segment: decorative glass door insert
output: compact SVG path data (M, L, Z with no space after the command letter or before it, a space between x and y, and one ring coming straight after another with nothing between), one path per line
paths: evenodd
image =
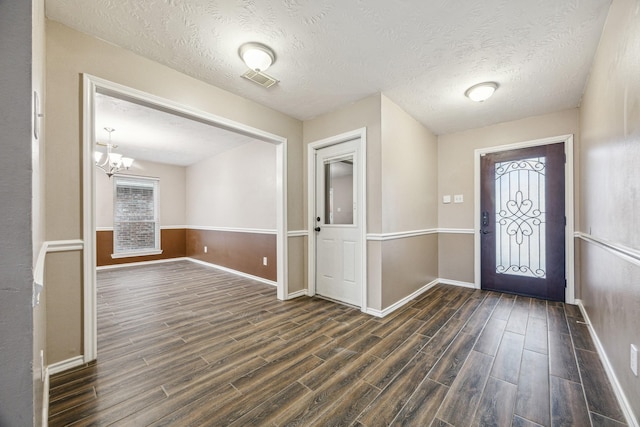
M520 160L500 162L495 163L495 201L496 223L496 273L515 275L537 278L546 278L546 251L545 202L546 196L545 175L546 157L534 157Z

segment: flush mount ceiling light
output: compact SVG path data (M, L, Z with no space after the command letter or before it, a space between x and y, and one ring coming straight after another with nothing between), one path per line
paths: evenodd
M241 58L250 69L257 72L263 72L271 66L275 61L275 55L272 49L263 44L255 42L251 42L241 45L238 52Z
M494 82L484 82L475 85L471 87L465 91L465 95L472 100L477 102L481 102L491 97L498 87L498 83Z

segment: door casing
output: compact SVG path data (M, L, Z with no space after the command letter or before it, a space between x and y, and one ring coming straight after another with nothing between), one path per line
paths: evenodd
M95 92L102 90L140 100L168 111L198 119L219 127L253 137L276 146L276 207L277 283L277 298L281 300L289 299L288 280L287 215L287 138L274 134L164 98L88 74L82 74L83 88L82 112L83 134L83 237L84 241L83 270L83 355L84 363L97 359L97 291L96 258L95 215L95 169L93 157L95 128Z
M307 226L309 230L308 249L308 285L307 292L308 296L314 296L316 287L315 279L316 275L316 235L313 230L315 222L315 214L316 188L315 184L316 170L316 150L356 139L360 139L360 146L358 162L360 168L357 172L357 179L361 180L362 190L358 196L357 204L359 208L357 214L357 219L361 225L360 231L361 259L361 301L360 308L362 312L366 312L367 306L367 252L366 237L367 227L366 220L367 216L366 193L367 183L366 176L366 127L355 130L310 143L307 147L307 169L308 209Z
M480 233L481 225L481 211L480 200L481 190L480 186L481 176L480 160L482 155L485 154L530 147L546 145L564 142L566 160L565 169L565 213L567 222L565 229L565 266L567 285L565 292L565 303L575 304L574 246L573 242L574 228L573 155L573 134L559 136L533 140L512 144L476 149L474 153L474 284L477 289L481 289L481 237Z

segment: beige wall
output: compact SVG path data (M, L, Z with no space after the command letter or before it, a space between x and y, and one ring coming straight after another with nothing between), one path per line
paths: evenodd
M581 194L579 231L609 242L616 248L625 247L640 252L640 106L640 86L639 69L640 47L640 4L633 0L613 0L583 100L580 117L581 128L580 177ZM579 262L581 269L581 298L595 330L613 367L617 378L636 416L640 416L640 378L633 375L629 367L630 344L640 345L640 260L622 257L614 251L607 251L588 241L580 241Z
M186 225L185 203L186 167L164 164L139 160L135 160L133 166L121 175L129 175L159 178L160 226L167 226ZM96 227L101 228L106 227L113 228L113 179L98 170L96 174Z
M46 258L45 275L47 306L47 343L46 356L49 364L59 362L79 355L83 353L82 340L83 335L82 322L82 310L76 309L82 306L82 254L78 251L64 252L49 253Z
M367 208L367 233L380 233L382 225L381 210L381 94L376 94L332 112L304 122L303 130L304 156L306 160L308 144L353 130L365 127L367 148L366 160L367 164L367 182L366 186ZM368 275L367 279L368 299L367 305L377 309L381 309L381 277L379 273L381 269L381 246L375 242L367 242L367 263ZM304 179L306 189L307 174L305 161Z
M206 159L188 167L186 171L186 221L189 226L206 226L276 230L276 146L267 142L255 141Z
M437 137L384 95L381 97L382 185L382 232L389 233L437 228L437 222ZM438 277L438 237L433 234L382 241L381 247L382 277L382 288L381 309L386 308L423 287L426 284Z
M45 207L47 211L46 234L48 240L82 239L82 141L82 105L81 100L82 74L86 73L143 91L287 138L288 208L288 229L299 230L303 225L302 180L302 123L283 114L183 74L118 47L80 33L53 21L47 21L47 48L46 155L46 192ZM48 307L58 307L47 312L47 321L55 319L60 327L48 326L48 340L50 344L59 340L66 341L64 325L68 319L80 319L82 282L80 277L62 278L55 275L48 276ZM47 352L54 357L47 362L54 363L77 354L71 354L68 349L75 348L81 353L81 342ZM295 266L306 261L302 253L290 252L289 264ZM73 269L75 260L62 259L61 269L69 262L69 269ZM295 267L294 273L298 274L299 267Z
M382 94L377 94L333 112L305 122L304 127L304 143L309 143L363 127L367 127L367 233L374 234L419 230L437 227L436 193L437 189L437 137ZM414 292L437 277L437 236L420 236L391 240L367 242L367 276L368 307L377 310L382 310Z
M304 122L303 129L305 168L305 190L307 176L306 167L307 145L316 141L361 128L366 127L367 158L367 232L381 233L381 173L381 94L376 94L332 112Z
M438 226L437 198L438 162L438 150L437 137L427 128L409 115L385 96L382 96L382 168L382 232L386 233L434 228Z
M532 117L452 134L438 136L438 215L440 228L465 229L474 229L474 153L476 149L503 145L562 135L575 134L574 147L578 146L579 124L577 108L550 114ZM439 237L439 268L441 278L462 281L473 281L474 274L473 255L474 235L459 236L454 233L441 233ZM465 202L458 204L452 203L442 204L442 196L462 194Z

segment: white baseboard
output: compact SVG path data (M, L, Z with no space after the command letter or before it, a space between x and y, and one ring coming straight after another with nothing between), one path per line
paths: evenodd
M439 279L437 279L425 285L411 294L405 297L393 304L383 310L379 310L367 307L365 311L366 313L376 317L380 317L381 318L386 316L405 305L415 298L428 290L434 286L439 283Z
M616 376L612 366L607 356L603 346L597 334L592 326L592 324L581 299L575 299L576 303L579 307L582 314L588 327L588 329L596 347L597 351L609 380L629 426L634 427L640 427L638 421L624 392Z
M292 299L308 295L308 293L306 289L304 289L299 291L293 292L288 294L287 299Z
M476 285L474 283L461 281L445 279L444 278L440 278L436 280L442 284L457 286L475 289L477 289Z
M214 268L230 273L243 277L254 280L273 286L277 286L277 283L273 281L260 277L249 274L218 265L204 261L188 257L183 259L199 264Z
M76 356L72 358L61 361L50 365L46 368L49 375L53 375L82 365L85 363L84 358L85 357L81 356Z
M183 257L177 258L172 258L157 260L146 261L126 263L118 264L103 266L97 266L96 271L129 267L146 265L162 263L172 262L185 260L189 260L189 258Z

